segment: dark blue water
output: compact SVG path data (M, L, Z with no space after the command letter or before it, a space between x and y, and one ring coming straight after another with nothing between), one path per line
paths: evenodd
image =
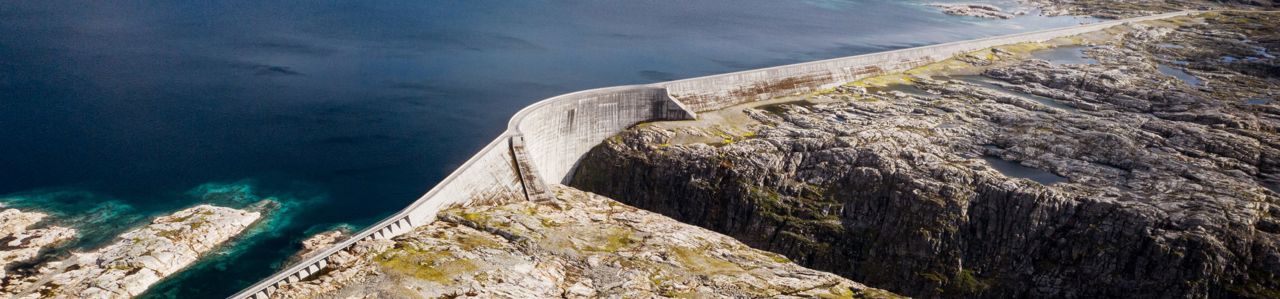
M153 287L149 297L214 298L224 297L280 268L304 234L344 224L363 227L409 204L502 130L508 117L523 106L549 96L592 87L651 82L1077 24L1081 19L1035 17L996 21L945 16L917 1L728 1L673 2L587 1L402 1L367 3L261 3L257 1L130 3L35 1L0 4L0 141L0 203L50 212L86 233L72 248L86 249L111 241L114 235L160 215L202 202L242 207L264 199L281 205L262 225L194 267Z

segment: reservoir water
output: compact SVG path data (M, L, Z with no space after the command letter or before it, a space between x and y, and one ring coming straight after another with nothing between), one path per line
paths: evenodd
M84 236L65 250L89 250L156 216L201 203L241 207L266 199L280 204L268 220L194 266L153 286L145 298L222 298L280 269L306 234L345 225L361 228L406 206L504 129L508 117L523 106L550 96L588 88L652 82L1094 22L1090 19L1028 15L1009 20L988 20L944 15L920 1L865 0L651 2L650 1L390 1L346 3L175 2L133 3L22 1L0 6L0 157L0 205L51 212L60 223L79 228Z

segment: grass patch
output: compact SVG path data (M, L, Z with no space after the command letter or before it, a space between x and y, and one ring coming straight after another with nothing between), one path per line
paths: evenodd
M707 248L674 247L672 252L683 267L694 273L710 275L717 274L736 274L744 272L742 268L735 264L707 254Z
M462 235L456 239L462 249L468 251L483 248L503 248L504 246L500 243L491 239L482 236Z

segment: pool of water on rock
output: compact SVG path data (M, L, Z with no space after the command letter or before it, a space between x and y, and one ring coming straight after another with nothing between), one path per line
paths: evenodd
M1191 86L1196 86L1200 85L1201 81L1196 77L1187 73L1183 70L1179 68L1175 68L1161 64L1157 66L1157 70L1161 73L1170 76L1174 77L1182 81Z
M1060 109L1069 112L1078 112L1077 108L1064 104L1056 100L1047 97L1011 90L997 84L998 80L978 75L964 75L960 76L954 76L950 78L982 87L1036 102L1052 108Z
M1070 45L1072 46L1060 46L1041 50L1033 51L1031 54L1034 58L1044 60L1056 64L1087 64L1091 65L1100 63L1098 61L1087 56L1083 51L1090 47L1084 46Z
M1067 179L1047 171L1023 165L1017 162L1010 161L1001 159L997 157L989 156L984 156L982 158L995 169L1006 176L1016 178L1024 178L1032 180L1045 185L1050 185L1067 181Z

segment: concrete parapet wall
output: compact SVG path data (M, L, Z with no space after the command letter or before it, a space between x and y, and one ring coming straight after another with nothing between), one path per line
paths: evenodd
M236 294L231 298L267 298L286 282L302 280L328 266L330 256L364 239L388 239L434 221L437 213L447 207L477 202L527 198L531 193L522 179L535 178L547 183L566 182L582 156L606 139L637 123L663 119L688 119L696 117L696 113L779 96L806 92L878 75L905 70L945 59L958 54L1000 45L1041 41L1095 31L1131 22L1153 20L1186 15L1189 11L1144 17L885 52L651 84L602 88L561 95L538 102L519 111L510 121L506 130L423 196L399 212L343 241Z

